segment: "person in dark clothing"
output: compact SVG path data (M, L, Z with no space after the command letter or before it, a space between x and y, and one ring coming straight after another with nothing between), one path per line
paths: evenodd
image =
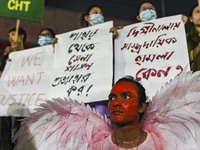
M0 78L3 71L6 64L6 61L9 61L8 56L9 58L9 53L15 51L23 50L24 49L24 45L26 40L26 33L24 29L20 27L18 31L18 37L16 40L16 28L12 28L9 32L9 38L10 46L10 50L4 54L4 57L1 64L0 69Z
M13 150L15 146L16 142L17 141L12 141L14 136L18 130L20 126L22 117L14 117L8 114L8 116L1 116L0 119L0 150ZM19 28L18 33L18 37L16 40L16 28L12 28L9 32L9 39L10 45L8 45L10 49L8 50L5 49L4 53L4 57L1 64L0 69L0 78L5 66L7 61L9 61L9 54L12 52L22 50L24 49L24 44L26 40L26 33L23 28Z
M200 70L200 16L199 9L198 5L195 5L192 9L190 13L190 18L189 18L191 23L194 25L194 28L191 29L189 33L187 33L187 42L189 55L192 72L193 70L194 72Z

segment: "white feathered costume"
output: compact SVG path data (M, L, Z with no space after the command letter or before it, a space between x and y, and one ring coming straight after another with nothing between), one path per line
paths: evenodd
M94 111L90 107L71 100L53 99L53 101L47 101L43 104L41 104L42 108L38 108L35 112L25 119L21 128L17 135L19 141L16 148L18 150L29 150L33 149L42 150L96 150L99 143L114 132L111 125L108 122L106 116L105 118L101 117L99 113ZM157 150L200 150L200 72L196 72L192 74L192 72L188 72L187 74L183 74L170 81L154 96L145 113L142 124L142 129L150 134L155 144ZM108 146L105 150L111 150ZM148 144L144 150L148 149ZM138 150L141 149L139 145Z

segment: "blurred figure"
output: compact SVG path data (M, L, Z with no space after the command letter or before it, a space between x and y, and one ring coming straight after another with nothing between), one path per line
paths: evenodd
M20 27L18 30L18 35L16 38L16 28L11 28L13 29L9 30L9 37L10 47L7 47L7 48L4 53L4 57L0 66L0 78L1 76L7 61L11 61L12 60L8 59L9 57L9 53L13 52L14 51L19 51L24 49L24 45L26 40L26 33L24 29Z
M136 17L137 20L143 22L152 20L157 18L157 13L155 7L152 3L148 2L144 2L139 6L138 13L137 11L138 15ZM187 23L188 19L188 17L184 15L182 15L182 19L185 25Z
M10 53L11 51L12 53L12 49L10 44L9 44L5 46L3 54L4 56Z
M81 18L81 24L84 26L92 26L98 24L104 23L104 18L102 10L99 6L95 5L91 5L93 6L88 7L82 15Z
M144 2L146 3L142 3L140 6L138 11L138 15L136 17L138 21L143 21L141 22L148 21L149 21L157 18L157 14L155 8L155 7L152 3L148 2Z
M8 55L11 51L12 53L12 50L11 45L7 45L6 47L5 45L3 56L4 54L3 60L2 58L2 62L0 66L0 78L1 76L1 75L4 69L6 62L7 58L8 60Z
M189 18L191 23L194 25L194 28L191 29L189 33L187 33L187 40L189 55L191 65L191 69L194 71L200 70L200 39L200 14L198 5L194 5L196 6L193 6L190 12Z
M12 142L12 136L15 134L19 127L21 123L20 122L18 119L22 119L18 117L13 117L7 116L5 117L0 117L0 133L2 133L2 135L0 138L0 150L12 150L14 147L15 145L16 144ZM8 45L5 49L4 53L4 57L1 64L0 69L0 78L3 71L7 61L12 61L9 59L9 54L14 51L17 51L24 50L24 46L26 39L26 33L24 29L23 28L19 28L18 32L18 36L16 38L16 28L11 28L13 29L9 30L9 39L10 45Z
M9 41L11 45L12 49L12 51L17 51L22 50L24 49L24 45L26 40L26 33L24 29L20 27L19 26L18 33L18 37L16 37L16 28L12 28L9 32Z
M54 43L56 43L55 39L56 40L54 31L50 28L43 28L39 33L38 38L39 36L38 40L38 44L41 46L48 45Z
M102 10L99 6L95 5L91 5L93 6L88 7L82 15L81 18L81 23L82 25L87 27L99 24L104 23L104 18ZM113 26L110 30L110 32L112 32L114 39L118 34L117 29L114 27Z

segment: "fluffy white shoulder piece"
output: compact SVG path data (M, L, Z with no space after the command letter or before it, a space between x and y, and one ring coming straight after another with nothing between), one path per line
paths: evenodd
M37 149L38 150L90 150L94 149L95 144L103 139L112 133L112 128L110 127L106 117L102 117L99 113L94 111L90 107L75 101L65 99L64 100L60 99L53 99L53 101L46 101L46 103L41 104L41 108L36 109L36 113L31 114L30 116L25 119L17 135L18 139L17 150Z
M151 133L157 137L156 145L160 145L160 149L169 150L178 150L176 149L185 150L196 150L200 149L200 89L200 72L191 73L193 72L187 72L189 73L184 73L172 80L163 87L161 89L152 99L152 103L151 101L144 116L143 124L143 129Z

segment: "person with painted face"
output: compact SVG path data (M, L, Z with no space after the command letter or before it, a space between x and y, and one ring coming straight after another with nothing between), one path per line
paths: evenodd
M195 150L199 149L200 145L199 141L200 137L200 116L199 118L200 111L199 107L200 101L200 79L200 72L193 73L189 72L187 73L182 73L163 87L153 96L152 101L146 102L146 96L144 87L131 76L127 76L118 80L111 90L109 96L109 103L108 105L110 117L112 124L109 124L107 118L102 117L99 113L92 109L88 106L66 98L64 100L60 98L55 98L44 103L34 113L29 115L24 121L21 128L16 137L19 141L16 150L27 149L34 147L34 149L44 149L53 150L56 148L60 150L68 149L85 150L179 150Z
M149 21L157 18L157 13L155 9L155 7L152 3L148 2L144 2L139 6L138 13L137 11L138 15L136 17L137 20L143 22ZM182 19L185 25L187 23L188 19L188 17L184 15L182 15Z
M55 42L54 39L55 41L55 35L54 31L50 28L43 28L39 33L38 44L41 46L43 46L51 44Z
M80 19L81 19L81 22L82 26L86 26L87 27L99 24L104 23L104 18L102 10L99 6L95 5L91 5L93 6L88 7L82 15ZM110 30L111 33L112 31L113 37L116 37L118 34L117 29L114 27L113 26Z
M110 115L110 118L113 124L114 129L114 133L109 136L103 140L99 146L99 149L103 150L118 149L122 150L127 149L143 149L147 148L146 146L148 143L148 149L150 149L154 150L155 146L150 134L142 130L141 126L140 125L141 119L145 111L148 104L146 101L147 97L146 96L144 87L131 76L127 76L123 78L122 78L116 82L116 83L113 87L109 95L109 102L108 106Z

